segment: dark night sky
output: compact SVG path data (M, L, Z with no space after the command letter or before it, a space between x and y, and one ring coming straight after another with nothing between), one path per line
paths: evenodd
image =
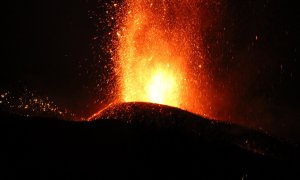
M94 36L100 36L105 37L107 32L102 32L95 26L98 24L97 20L91 19L91 11L98 9L100 17L103 10L94 2L90 2L77 0L73 1L53 1L47 0L41 1L35 0L23 1L12 1L5 2L4 25L2 29L4 29L2 40L4 46L1 61L1 89L13 89L16 87L25 86L30 89L35 91L44 96L49 96L58 104L80 113L88 111L87 105L92 104L98 92L95 87L100 80L99 75L103 64L99 63L98 53L105 59L109 59L106 54L102 53L100 47L97 53L92 48L101 44L93 44L92 40ZM103 46L106 46L104 40L102 40ZM105 63L107 60L100 60Z
M112 81L106 82L107 77L111 72L104 71L104 66L109 63L109 55L104 47L109 46L111 28L106 21L107 15L104 13L106 9L105 2L109 4L113 2L101 0L67 0L63 1L57 0L29 0L25 1L5 1L2 5L2 30L1 36L2 52L0 71L0 90L8 90L13 91L24 86L37 92L41 95L51 97L57 104L65 107L81 115L90 113L96 110L102 103L95 103L96 99L105 102L109 101L108 93L112 88ZM235 104L239 107L251 102L252 98L262 100L266 104L272 115L279 115L277 122L271 121L276 124L276 133L283 128L287 128L282 135L296 138L300 141L298 130L300 126L299 81L300 83L299 60L300 42L299 27L300 17L297 3L293 1L261 0L248 0L244 1L232 0L224 0L226 5L225 16L220 18L218 25L212 31L217 32L227 27L220 44L214 43L214 33L209 34L205 39L205 43L214 47L209 56L213 61L211 71L219 82L232 83L233 91L238 91L243 86L243 93ZM100 83L102 90L96 87ZM259 41L254 40L256 35ZM96 41L93 37L98 37Z

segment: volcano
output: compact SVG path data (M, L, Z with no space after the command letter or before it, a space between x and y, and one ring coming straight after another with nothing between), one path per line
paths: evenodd
M140 126L153 129L173 129L181 133L190 135L215 141L222 141L228 143L233 144L251 152L263 155L278 156L282 156L280 150L280 143L262 131L251 129L227 122L224 121L212 120L206 118L175 107L165 105L141 102L132 102L130 103L121 103L110 105L103 110L90 117L90 119L99 120L104 120L104 119L121 121L132 126Z
M4 151L5 159L2 163L9 178L30 177L44 178L97 179L105 177L115 178L146 179L168 178L175 179L194 178L217 179L258 179L263 178L268 179L292 177L297 174L297 167L292 164L298 161L297 148L292 145L278 140L260 131L243 127L233 124L208 119L177 108L156 104L136 102L132 103L123 103L111 105L95 115L90 121L71 122L52 118L22 117L1 112L1 131L4 132L2 144Z

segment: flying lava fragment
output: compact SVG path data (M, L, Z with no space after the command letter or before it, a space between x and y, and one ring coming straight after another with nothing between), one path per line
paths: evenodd
M195 74L191 68L194 64L190 62L195 50L201 46L200 37L194 33L200 28L199 13L199 8L197 8L197 1L189 0L164 0L160 1L154 0L127 0L119 21L120 27L117 32L118 40L118 58L117 66L120 70L120 83L121 101L130 102L137 102L135 101L158 103L181 108L191 110L196 106L195 101L190 96L193 90L198 87L194 84Z
M114 103L131 102L147 102L171 106L179 108L204 116L211 116L211 105L213 102L211 94L211 88L209 76L205 67L208 60L206 56L207 53L204 47L203 36L208 26L207 24L211 24L212 14L211 12L218 8L215 1L197 0L126 0L119 4L114 4L114 8L117 8L115 33L113 56L113 62L116 70L118 95ZM88 118L93 119L99 112Z

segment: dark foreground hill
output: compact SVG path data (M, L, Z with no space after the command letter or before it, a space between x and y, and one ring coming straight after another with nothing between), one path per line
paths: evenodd
M72 122L51 118L34 118L22 117L1 112L1 144L2 168L5 179L23 179L27 178L34 179L155 179L260 179L290 179L295 176L299 176L297 147L277 140L261 132L222 122L212 121L178 109L165 106L145 103L126 103L108 107L91 122Z

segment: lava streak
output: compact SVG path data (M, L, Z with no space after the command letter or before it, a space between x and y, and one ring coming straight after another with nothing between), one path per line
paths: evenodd
M194 37L195 29L199 29L198 11L196 1L190 0L126 0L125 7L120 15L119 28L117 33L118 37L118 61L117 65L120 72L120 81L121 101L130 102L140 101L145 102L150 102L168 105L191 110L194 105L189 97L193 87L191 83L193 78L190 74L190 60L198 37Z

